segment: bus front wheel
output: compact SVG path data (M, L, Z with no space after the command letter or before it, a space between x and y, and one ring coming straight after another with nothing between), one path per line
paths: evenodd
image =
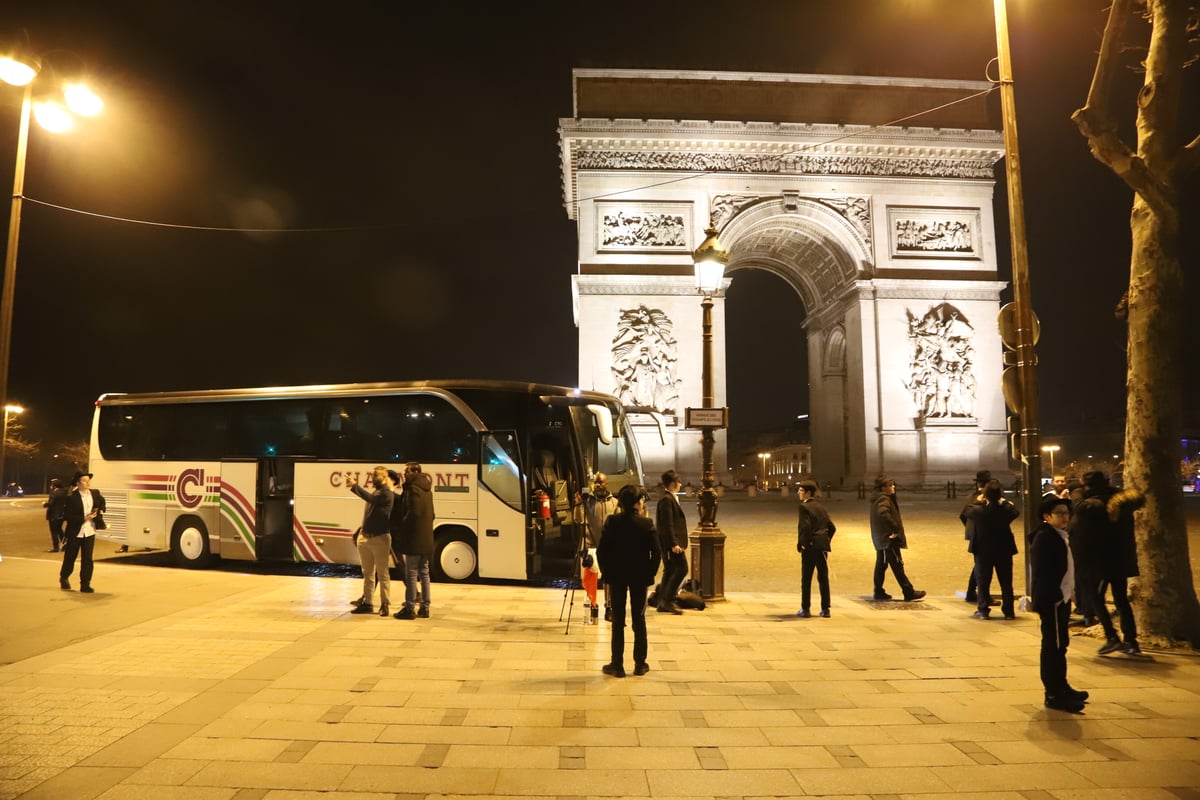
M459 530L438 537L434 555L431 561L431 570L435 579L451 582L464 582L476 577L478 562L475 536L468 532Z
M176 521L171 538L171 551L177 565L192 569L207 567L211 560L211 554L207 529L203 521L196 517L183 517Z

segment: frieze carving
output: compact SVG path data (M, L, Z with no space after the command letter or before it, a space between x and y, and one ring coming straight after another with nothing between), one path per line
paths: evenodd
M710 216L718 230L724 227L727 222L739 211L746 206L765 197L761 195L721 194L713 197L710 204Z
M795 211L798 200L807 200L819 203L835 211L846 219L860 236L869 251L873 245L871 215L869 198L860 196L830 197L802 195L798 193L785 191L782 195L786 210ZM739 212L751 204L775 195L720 194L713 197L710 203L710 212L719 230Z
M602 214L599 244L602 250L626 250L659 249L678 250L687 248L686 222L683 214L628 211Z
M838 212L849 222L863 239L869 251L873 246L871 218L869 199L865 197L853 196L845 197L818 197L813 199Z
M626 405L652 407L666 414L677 413L679 404L678 353L677 342L673 335L673 323L661 309L654 309L642 305L636 308L621 310L616 335L612 341L612 373L615 384L614 394Z
M631 150L585 150L577 151L575 168L583 170L672 170L702 172L726 172L768 174L799 174L988 179L993 178L992 161L986 157L970 158L924 158L912 156L893 157L791 153L781 155L742 153L710 153Z
M906 310L908 321L908 337L912 348L908 375L903 384L911 394L919 419L971 418L974 414L976 379L973 372L975 330L960 310L948 303L940 303L918 319L911 310Z

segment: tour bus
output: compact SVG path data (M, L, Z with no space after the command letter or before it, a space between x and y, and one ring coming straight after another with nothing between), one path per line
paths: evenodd
M440 580L559 578L570 574L586 522L578 503L596 471L607 473L612 490L643 480L636 442L620 402L611 395L549 385L500 381L423 381L104 395L97 399L91 436L89 470L107 502L105 539L135 548L169 549L180 566L201 567L215 559L358 564L354 535L362 522L364 503L347 488L346 477L353 474L368 488L373 466L382 465L401 473L406 462L418 462L433 481L435 544L431 571Z

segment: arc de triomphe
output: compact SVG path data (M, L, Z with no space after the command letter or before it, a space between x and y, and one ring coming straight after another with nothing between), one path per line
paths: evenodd
M731 255L726 280L742 268L774 272L798 293L806 310L814 477L848 487L884 471L908 485L968 479L977 468L1006 469L1006 418L1000 385L1002 347L995 323L1003 282L998 281L993 213L994 165L1003 155L1002 134L990 126L981 82L784 74L579 69L574 72L574 116L559 125L565 206L578 227L579 263L572 290L579 336L580 387L614 392L629 404L654 406L672 421L665 446L652 426L638 430L648 481L670 466L699 481L699 432L683 429L683 408L701 406L701 314L691 256L711 218ZM724 306L718 297L714 312L716 406L725 405ZM717 476L725 474L725 439L717 437ZM787 370L786 351L774 363Z

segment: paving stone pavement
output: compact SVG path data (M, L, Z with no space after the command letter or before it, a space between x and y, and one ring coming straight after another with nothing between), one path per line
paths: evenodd
M912 800L959 797L975 800L1200 800L1200 658L1151 652L1144 658L1098 657L1094 638L1076 637L1068 658L1072 684L1093 694L1084 714L1045 710L1038 678L1037 619L973 621L956 597L934 596L919 604L873 603L862 597L835 593L832 619L797 619L794 595L732 591L727 602L681 616L649 614L650 674L614 680L599 671L608 658L608 626L584 625L577 605L569 631L559 619L564 591L520 586L435 586L431 620L402 621L348 613L351 582L310 577L238 575L245 589L197 606L97 635L0 667L0 799L379 800L386 798L673 798L677 799L806 797ZM38 587L45 565L13 558L2 562L9 577ZM154 569L126 568L118 577L127 586Z

